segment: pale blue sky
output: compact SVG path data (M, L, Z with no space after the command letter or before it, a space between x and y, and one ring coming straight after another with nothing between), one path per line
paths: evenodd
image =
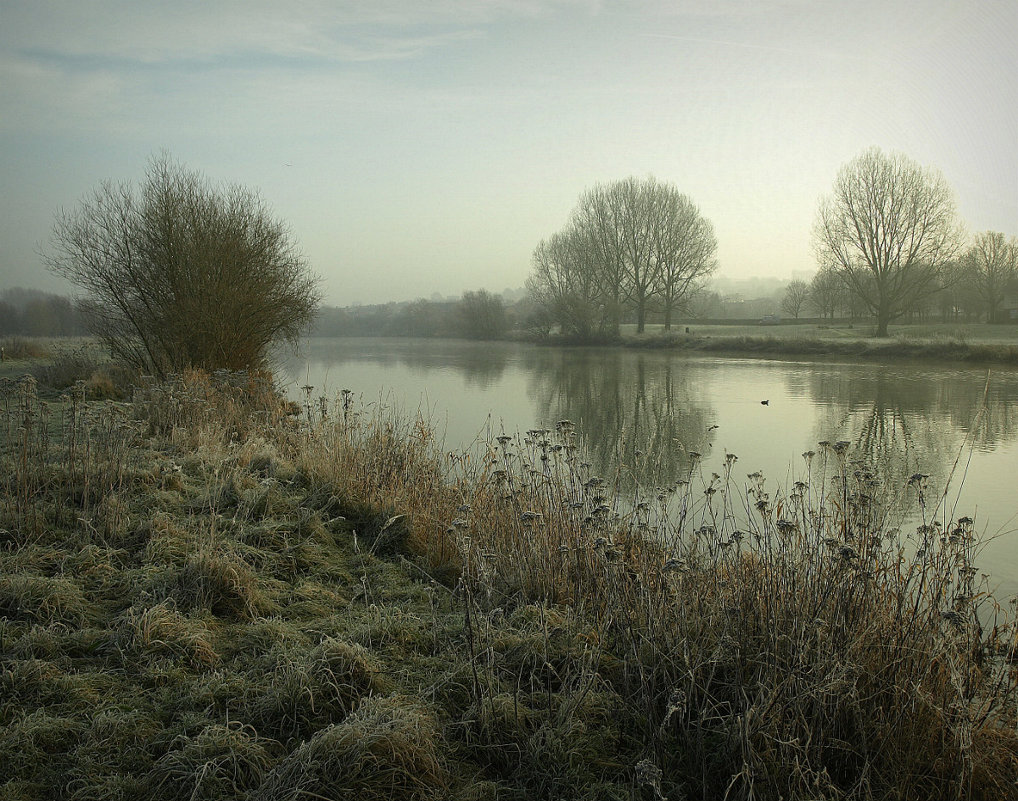
M523 285L536 242L561 228L580 193L595 182L652 174L689 195L716 226L721 274L733 278L755 275L785 278L815 269L809 235L819 197L830 190L839 166L872 144L941 170L955 191L960 217L970 231L1018 232L1018 2L968 0L635 2L437 0L433 2L181 2L0 0L0 284L63 288L43 271L37 250L45 248L54 214L106 178L140 179L149 156L163 149L213 178L255 186L290 225L333 303L373 302Z

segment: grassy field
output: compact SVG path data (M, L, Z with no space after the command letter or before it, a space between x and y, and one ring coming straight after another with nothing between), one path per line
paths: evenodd
M903 534L884 526L881 477L854 460L845 443L822 443L807 456L808 477L779 496L764 492L762 480L740 493L734 455L724 476L689 476L643 497L626 495L619 476L592 476L573 424L492 441L481 457L446 452L428 421L358 404L348 392L333 400L308 396L302 409L280 398L264 376L193 374L162 384L146 381L124 400L90 400L85 378L53 405L34 379L0 378L0 793L3 799L511 799L997 799L1015 797L1018 779L1016 637L1013 610L995 605L971 564L978 548L968 519ZM905 490L932 520L923 476L914 476Z
M710 337L768 337L830 341L831 342L873 339L873 326L864 322L851 324L841 323L792 323L788 321L774 325L747 324L743 325L717 325L685 323L673 327L673 331L684 333L688 326L692 335ZM917 324L890 325L888 339L898 341L967 342L1018 346L1018 325L974 323L929 323ZM644 337L660 336L664 331L661 325L648 325ZM622 325L622 336L636 336L636 325Z
M948 325L944 324L892 326L889 338L874 338L869 327L811 324L747 325L682 325L670 332L651 326L644 334L636 334L632 326L623 326L622 344L631 347L658 348L724 354L770 357L814 358L832 357L882 361L906 359L1008 364L1018 365L1018 326L973 324L965 325Z

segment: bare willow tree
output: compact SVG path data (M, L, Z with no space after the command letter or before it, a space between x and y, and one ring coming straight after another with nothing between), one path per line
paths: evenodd
M1003 233L987 231L976 235L972 245L965 254L963 260L964 274L978 294L986 313L986 321L990 323L995 322L1007 292L1014 289L1014 284L1018 276L1018 239L1012 237L1009 242Z
M664 310L666 328L671 326L671 316L716 268L715 254L717 246L712 225L702 217L692 201L673 187L650 178L642 180L630 178L612 183L598 185L582 194L565 231L540 244L535 251L531 291L558 319L564 329L579 334L593 329L590 313L595 308L600 311L600 331L617 335L623 310L634 311L638 332L644 332L648 312L657 306ZM581 320L577 311L588 315Z
M62 212L55 221L52 254L47 257L48 268L85 290L84 308L91 331L109 347L113 355L140 369L161 377L188 367L238 369L264 366L269 347L276 341L294 342L312 323L320 299L316 281L286 226L274 218L258 194L236 185L217 187L199 172L189 171L165 154L151 160L140 191L126 183L105 182L84 198L75 210Z
M951 191L940 173L923 168L902 154L885 154L878 148L872 148L841 167L832 193L821 201L814 229L814 243L821 266L836 269L853 293L860 297L877 319L877 336L887 336L889 322L900 317L942 286L944 275L962 240Z

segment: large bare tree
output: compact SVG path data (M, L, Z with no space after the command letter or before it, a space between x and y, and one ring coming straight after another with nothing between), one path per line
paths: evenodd
M572 309L589 311L596 306L601 312L601 331L617 335L623 310L634 311L639 333L644 331L648 312L657 303L665 312L666 327L670 327L672 315L716 268L715 254L717 245L712 226L689 199L673 187L650 178L640 180L629 178L612 183L598 185L582 194L565 231L540 244L535 251L531 289L559 319L563 329L591 329L589 322L580 325L563 300L582 301Z
M1018 239L1007 240L1003 233L987 231L976 235L972 245L964 255L963 266L966 278L970 280L980 299L986 312L986 321L990 323L995 322L1006 293L1012 286L1018 276Z
M814 244L821 267L836 269L853 293L859 297L877 318L877 336L887 336L889 324L941 287L944 273L961 242L961 232L957 223L952 192L939 172L925 169L900 153L885 154L878 148L871 148L843 166L837 177L832 193L821 201L814 229Z
M104 182L72 210L60 213L54 227L54 251L47 257L48 267L86 291L84 307L91 331L108 345L113 355L140 369L161 377L188 367L238 369L263 367L269 346L277 340L295 341L310 325L320 300L316 282L285 224L275 219L259 195L240 186L214 186L207 178L162 155L152 159L140 191L125 183Z

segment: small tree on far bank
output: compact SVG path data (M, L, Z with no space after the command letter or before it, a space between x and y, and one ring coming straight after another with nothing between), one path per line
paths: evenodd
M799 279L794 279L786 287L781 302L782 311L796 319L798 318L800 313L810 297L810 285L804 281Z
M835 270L825 267L815 274L810 283L810 304L818 312L819 316L833 319L846 303L847 289L844 283Z
M985 231L976 235L972 245L963 257L962 264L963 275L979 298L988 323L996 322L1006 294L1012 287L1018 275L1018 239L1012 237L1010 241L1000 232Z
M201 174L184 168L165 154L152 160L139 190L126 183L103 182L72 211L59 214L54 227L52 254L47 257L48 267L86 292L82 307L90 330L108 346L114 356L143 371L162 377L190 366L212 370L264 367L269 347L276 341L294 342L312 323L320 298L316 280L284 224L274 218L258 194L237 185L217 187Z
M508 323L503 298L483 290L464 292L457 309L462 333L465 337L473 339L491 340L503 338L508 328Z

